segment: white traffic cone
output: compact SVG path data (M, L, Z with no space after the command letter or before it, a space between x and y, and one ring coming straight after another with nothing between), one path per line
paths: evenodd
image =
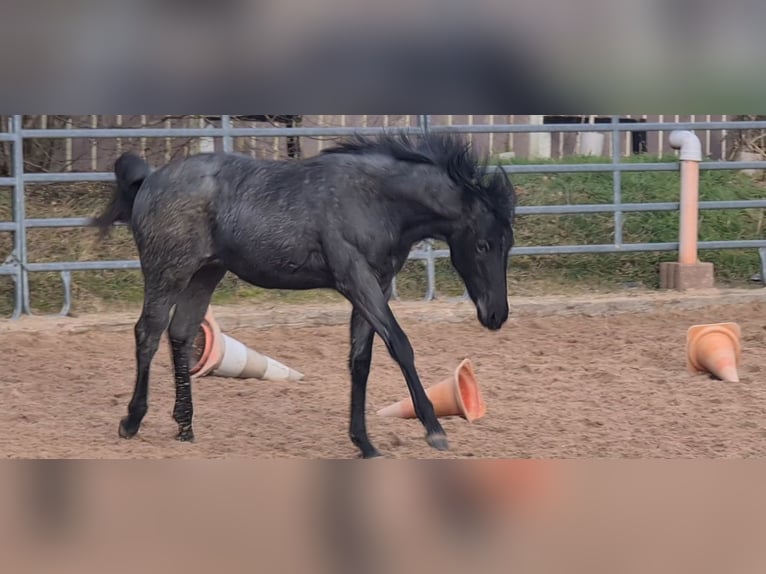
M222 333L209 308L200 326L200 330L194 345L193 359L195 363L190 370L193 379L209 375L239 378L255 378L263 380L282 381L295 381L303 379L303 374L269 357L251 349L239 341L227 335Z
M267 380L299 380L303 378L302 374L269 357L252 350L239 341L225 334L222 334L222 358L220 364L212 371L212 375L217 376L243 378L255 378Z

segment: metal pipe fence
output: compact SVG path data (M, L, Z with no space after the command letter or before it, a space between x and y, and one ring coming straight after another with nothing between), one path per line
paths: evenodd
M235 137L323 137L340 137L359 133L373 135L385 132L386 127L331 127L253 128L233 127L230 116L221 115L221 127L189 128L153 128L29 129L23 127L21 115L11 117L7 132L0 132L0 142L9 142L12 149L12 174L8 177L0 177L0 186L12 189L12 221L0 221L0 232L13 233L13 251L0 265L0 275L13 277L14 285L14 307L12 318L17 319L23 314L31 314L29 274L40 272L56 272L60 274L65 297L60 314L68 315L72 304L71 273L76 271L141 269L138 260L37 262L29 260L27 249L27 229L79 228L88 226L88 218L26 218L25 189L26 184L88 182L109 182L115 179L111 172L25 173L24 144L26 140L58 138L110 139L115 138L220 138L224 151L233 151ZM655 122L621 123L618 116L612 116L610 123L582 124L547 124L435 125L428 115L420 115L416 126L396 129L413 134L425 132L476 134L579 132L603 132L611 134L611 161L599 163L540 163L491 166L491 172L500 169L511 174L611 173L613 181L612 204L520 205L517 210L518 215L557 215L611 213L614 221L614 241L610 244L531 246L518 246L513 249L512 255L556 255L598 253L665 252L678 250L678 242L628 243L623 242L624 215L632 212L679 211L679 202L622 203L622 174L626 172L673 172L679 170L679 162L625 162L621 150L620 134L636 131L668 132L672 129L697 130L729 130L766 129L766 121ZM449 257L448 249L437 249L430 240L413 247L409 259L425 263L427 289L424 298L430 300L436 297L436 260ZM702 241L698 249L759 249L761 264L761 276L766 283L766 240L740 240L736 241ZM699 210L766 208L765 198L757 200L725 201L700 201ZM703 161L700 170L766 169L766 161ZM398 298L395 281L394 296Z

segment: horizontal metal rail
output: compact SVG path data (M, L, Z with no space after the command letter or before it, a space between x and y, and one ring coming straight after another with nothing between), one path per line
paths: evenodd
M501 168L509 174L562 173L625 172L644 172L679 171L679 164L672 162L637 163L594 163L572 164L524 164L489 166L488 172L492 173ZM766 169L766 161L709 161L700 163L700 170L729 170L752 169Z
M169 138L221 137L225 136L234 137L335 137L352 136L357 134L366 135L376 135L391 131L403 132L410 134L418 134L423 132L417 127L388 128L374 127L343 127L325 128L321 127L271 128L261 128L235 127L223 128L210 126L205 128L93 128L65 129L25 129L20 133L24 139L37 139L42 138L49 139L64 138L69 139L90 138Z
M677 202L650 203L601 204L577 204L530 206L518 206L515 212L520 215L554 215L596 213L632 212L648 212L677 211L681 205ZM766 208L766 199L762 200L699 201L699 210L720 210Z
M68 271L72 272L79 271L110 270L122 270L141 269L139 260L115 260L113 261L94 261L60 262L29 263L24 267L31 272L51 272Z
M603 204L572 204L529 206L517 206L516 215L559 215L624 212L628 213L677 211L679 207L679 202L668 202L654 203L645 203ZM24 225L27 229L64 228L73 228L88 227L92 224L90 218L39 218L25 220ZM766 209L766 199L760 200L740 200L706 201L699 202L699 210L706 210ZM15 230L18 225L14 222L0 222L0 232L10 232ZM116 225L125 226L121 223Z
M679 246L678 242L658 242L656 243L594 244L588 245L561 245L518 247L512 249L511 256L528 256L578 254L590 254L676 251ZM25 266L29 272L45 272L111 270L131 270L140 269L140 262L136 260L115 260L111 261L52 262L40 263L30 263ZM766 248L766 240L731 240L729 241L701 241L697 246L701 250L753 249ZM450 254L448 249L415 249L410 253L409 260L419 260L449 258ZM0 275L4 269L0 266Z
M640 252L657 252L676 251L679 246L679 242L659 242L655 243L634 243L612 244L532 246L528 247L513 247L511 256L531 256L550 255L583 254L625 253ZM698 249L703 250L752 249L766 248L766 240L734 240L730 241L702 241L698 243ZM449 249L434 249L431 253L435 259L449 257ZM430 255L424 250L415 250L411 255L411 259L420 260L425 259Z
M542 163L538 164L492 165L488 166L488 173L494 173L500 169L510 174L541 174L639 172L679 171L678 163L670 162L636 163L620 163L546 164ZM65 173L34 173L24 174L22 179L24 183L46 184L51 183L114 182L114 174L110 172L67 172ZM766 161L709 161L700 163L700 169L713 171L751 169L766 169ZM0 179L0 187L15 185L15 178L4 177Z
M438 125L431 125L428 131L435 132L470 133L478 134L495 133L541 133L564 132L632 132L641 131L702 130L708 131L758 129L766 129L766 121L759 121L682 122L645 122L617 123L600 122L592 124L588 123L550 124L497 124L491 125L473 124L444 126Z

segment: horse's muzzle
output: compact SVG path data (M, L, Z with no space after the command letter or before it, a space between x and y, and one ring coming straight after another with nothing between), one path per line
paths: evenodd
M508 319L509 311L507 303L505 305L495 306L488 306L484 299L479 299L476 303L478 321L486 328L493 331L499 330Z

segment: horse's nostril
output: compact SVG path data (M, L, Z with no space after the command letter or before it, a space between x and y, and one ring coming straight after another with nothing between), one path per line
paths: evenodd
M508 315L507 313L493 312L490 318L490 324L493 329L497 330L501 328L507 319Z

